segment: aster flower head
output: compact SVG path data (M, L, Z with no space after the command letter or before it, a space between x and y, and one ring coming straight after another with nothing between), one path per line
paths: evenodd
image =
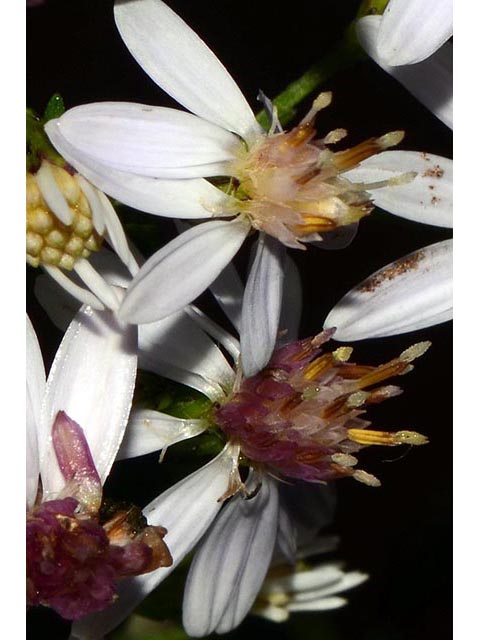
M51 98L42 118L27 109L27 162L26 185L26 262L33 267L41 267L64 288L82 302L98 310L119 308L120 300L119 293L107 285L94 269L89 260L91 254L100 251L105 238L133 275L138 271L138 266L128 247L126 238L114 208L105 194L95 187L62 158L51 146L43 128L46 122L64 111L63 102L60 96L56 94ZM87 285L87 290L66 275L72 271Z
M328 314L323 335L286 344L285 337L296 338L300 307L293 299L299 291L298 273L287 259L285 296L279 325L286 333L268 368L255 376L246 378L238 364L244 360L240 342L193 307L186 308L174 318L139 326L140 366L201 391L212 403L199 418L177 418L152 409L133 409L118 457L129 458L160 450L165 451L180 441L214 431L225 445L214 459L157 497L144 509L150 523L167 527L165 541L173 556L173 565L120 583L118 601L104 611L74 623L73 637L97 639L112 629L196 547L185 590L183 608L184 627L189 635L196 636L225 632L237 626L254 605L268 571L276 545L291 562L296 552L295 532L300 523L284 495L284 489L310 488L310 500L321 495L324 482L337 477L352 477L371 486L380 484L370 473L357 469L356 455L360 448L374 444L394 445L425 442L424 438L408 429L392 433L371 430L362 413L368 405L399 394L399 388L383 381L411 370L411 362L429 345L420 343L384 365L366 366L349 362L350 349L344 347L323 351L335 325L339 340L352 340L413 330L447 319L450 312L449 276L451 243L446 242L428 247L377 272L346 295ZM234 326L241 327L243 290L236 273L230 266L214 284L212 289ZM311 515L323 510L311 503L305 511ZM371 328L370 334L361 321L363 317ZM298 507L300 500L297 494L293 503ZM406 289L412 293L410 299L404 296ZM206 571L212 579L205 582Z
M190 228L153 255L134 278L118 311L125 321L140 323L154 322L184 307L208 287L231 260L251 230L260 230L260 241L247 285L245 304L258 325L270 326L262 355L254 363L244 356L244 369L249 376L259 372L271 356L277 332L285 246L303 248L305 242L318 242L324 246L345 246L355 234L356 222L371 210L374 194L379 193L378 204L392 210L392 194L399 190L399 198L393 197L395 213L417 220L419 201L427 205L420 218L430 217L434 224L443 224L442 215L449 210L449 198L437 200L435 208L424 194L429 192L424 180L412 179L417 170L407 168L412 155L384 155L384 150L400 141L403 133L393 132L339 152L330 148L347 133L339 129L317 138L314 125L315 114L330 103L330 93L321 94L301 123L290 132L283 132L273 110L271 131L264 132L233 79L205 43L160 0L138 0L115 3L115 19L121 36L135 58L155 82L192 113L132 103L99 103L75 107L47 125L48 137L63 156L99 188L130 206L153 214L190 219L215 218ZM372 168L385 174L378 180L351 179L347 171L371 156L378 161ZM150 296L151 289L163 292L161 296ZM244 342L250 339L249 331L242 331ZM340 240L330 232L341 230Z
M59 349L47 381L37 339L31 322L27 319L27 558L27 604L50 606L65 618L73 620L105 608L117 597L117 581L171 563L171 558L163 540L166 531L161 527L149 527L139 509L123 505L106 509L102 496L102 486L117 453L128 418L136 370L135 330L131 327L120 327L110 312L97 313L87 308L81 310L71 324ZM105 386L111 390L112 396L102 401ZM72 414L84 421L85 430L73 419Z

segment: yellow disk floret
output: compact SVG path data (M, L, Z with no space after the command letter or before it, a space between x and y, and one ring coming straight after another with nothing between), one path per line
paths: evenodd
M42 265L56 266L69 270L73 268L76 260L80 258L87 258L92 251L98 251L102 243L102 237L95 231L92 219L92 212L88 201L76 179L63 168L50 164L50 168L57 186L65 198L72 215L71 224L67 225L61 222L45 201L35 175L27 171L26 196L26 259L28 264L35 267Z

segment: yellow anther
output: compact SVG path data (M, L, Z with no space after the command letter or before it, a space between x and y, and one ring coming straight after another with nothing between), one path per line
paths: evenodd
M341 466L346 467L352 467L356 465L358 461L355 457L349 454L341 453L336 453L331 456L331 460L335 463Z
M429 341L425 341L413 345L404 351L400 354L399 359L405 362L411 362L424 354L428 350L432 343Z
M355 480L367 485L376 487L381 486L380 480L373 475L366 472L362 470L355 470L352 476Z
M347 362L351 356L353 352L353 348L351 347L341 347L337 349L332 353L332 354L336 361L341 362Z
M377 142L380 147L385 149L394 146L398 145L403 139L405 135L405 131L392 131L394 132L389 132L378 138L377 137Z
M370 396L371 394L367 392L363 391L359 391L351 394L348 398L345 405L349 408L356 408L362 406Z
M428 439L424 436L416 432L408 431L390 432L360 429L349 429L347 432L349 439L360 444L365 445L397 446L403 444L420 445L428 443Z

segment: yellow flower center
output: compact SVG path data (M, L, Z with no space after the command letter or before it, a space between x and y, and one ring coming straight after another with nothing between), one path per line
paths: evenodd
M100 250L102 243L102 237L95 231L92 219L92 212L88 201L77 179L61 167L48 163L55 182L67 202L72 217L71 224L64 224L55 214L47 203L38 182L36 174L27 172L26 181L26 257L27 263L34 267L41 265L57 266L70 270L74 267L75 261L79 258L87 258L91 252Z

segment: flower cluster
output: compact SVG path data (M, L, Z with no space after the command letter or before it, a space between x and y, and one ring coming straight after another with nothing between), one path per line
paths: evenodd
M348 477L375 488L381 480L357 466L365 446L427 445L428 437L401 427L395 432L372 429L367 409L402 392L391 380L410 372L431 343L409 341L399 356L381 364L351 362L353 347L328 344L399 335L451 319L451 240L443 240L416 250L375 271L335 303L313 337L300 337L301 277L287 250L345 249L375 206L412 221L442 227L452 227L451 160L420 151L390 150L403 141L404 131L390 131L347 148L337 146L348 134L344 128L318 135L321 111L332 103L332 92L321 92L299 124L285 130L274 103L260 93L270 125L263 129L234 80L208 46L161 0L116 0L113 15L123 41L145 72L187 111L127 102L90 103L41 118L30 114L29 163L27 169L27 263L47 273L36 278L35 293L55 324L65 333L47 377L35 331L27 317L27 605L45 605L72 622L72 639L101 640L191 555L183 596L183 626L190 637L229 632L251 612L280 623L293 612L336 608L347 603L338 594L367 580L365 573L344 571L338 562L309 560L336 547L321 530L332 521L333 481ZM109 500L104 486L114 462L160 451L160 463L171 446L191 440L209 443L203 467L195 456L188 472L142 508ZM442 3L435 28L426 25L408 49L404 43L409 26L418 20L410 2L404 12L391 0L383 16L364 16L356 24L360 43L386 69L426 59L450 37L449 2ZM125 232L110 197L143 213L188 221L176 223L180 233L145 260ZM162 410L150 392L140 406L138 369L169 380L201 398L196 412ZM234 335L192 303L208 289L234 329ZM232 262L248 235L256 238L244 285Z

